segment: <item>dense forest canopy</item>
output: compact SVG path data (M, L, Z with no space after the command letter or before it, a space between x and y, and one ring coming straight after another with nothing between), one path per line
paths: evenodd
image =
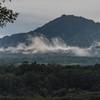
M100 66L99 64L97 64L93 66L87 66L71 65L67 65L49 64L37 64L36 62L32 63L25 62L20 65L16 66L12 65L8 66L0 66L0 94L1 96L10 97L8 96L14 97L18 97L22 96L27 97L31 97L38 96L47 97L52 96L50 97L66 98L64 99L23 99L2 99L5 100L100 100ZM97 99L98 97L99 99ZM2 100L1 98L0 100Z

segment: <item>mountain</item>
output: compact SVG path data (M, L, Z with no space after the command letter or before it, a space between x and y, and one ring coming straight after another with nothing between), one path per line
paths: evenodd
M71 15L63 15L58 18L54 19L54 20L49 22L41 27L40 27L33 31L27 32L29 33L24 33L16 34L9 36L5 36L4 38L0 39L0 47L16 46L20 43L29 43L28 38L30 36L32 36L42 34L49 38L55 37L59 37L63 39L68 45L72 45L76 46L85 47L89 46L95 41L100 41L100 23L97 23L92 20L87 19L82 17Z

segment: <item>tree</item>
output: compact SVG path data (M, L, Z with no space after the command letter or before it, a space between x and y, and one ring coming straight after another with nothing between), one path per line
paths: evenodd
M1 1L3 2L0 2L0 27L6 26L7 23L13 23L16 19L18 15L19 14L13 11L14 10L9 9L1 4L5 2L5 0Z

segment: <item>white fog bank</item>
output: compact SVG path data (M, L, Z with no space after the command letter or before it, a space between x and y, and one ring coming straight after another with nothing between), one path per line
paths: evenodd
M27 45L23 43L21 43L15 47L1 48L0 47L0 52L16 53L30 54L39 53L64 53L76 56L87 56L91 57L96 56L100 56L100 42L94 42L90 47L86 48L82 48L75 46L70 46L66 44L68 43L63 42L65 41L60 38L53 38L49 39L43 36L36 36L31 39L31 43L28 45Z

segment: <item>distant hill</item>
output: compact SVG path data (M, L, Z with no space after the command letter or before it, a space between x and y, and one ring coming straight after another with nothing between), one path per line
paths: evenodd
M10 36L7 36L1 39L0 40L0 47L16 46L17 45L20 43L28 43L29 41L28 42L28 37L31 35L32 36L40 34L44 34L45 36L49 38L56 37L61 37L65 42L66 40L67 44L76 46L85 47L90 46L92 42L96 41L100 41L100 23L97 23L92 20L87 19L85 18L72 15L62 15L61 17L57 18L52 21L49 22L43 26L36 29L36 30L28 32L28 33L15 34Z

